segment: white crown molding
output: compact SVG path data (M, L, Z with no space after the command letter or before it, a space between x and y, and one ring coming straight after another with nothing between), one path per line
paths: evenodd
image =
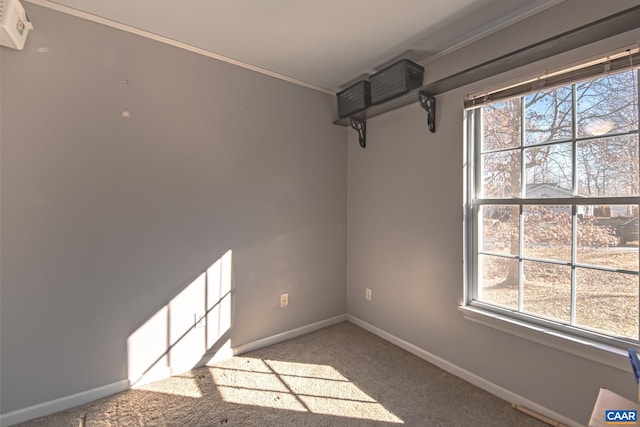
M59 12L91 21L103 25L133 34L176 47L240 67L300 86L331 95L335 95L335 91L324 88L281 74L213 52L182 42L108 19L73 8L46 0L24 0L24 1ZM34 24L37 30L37 21Z

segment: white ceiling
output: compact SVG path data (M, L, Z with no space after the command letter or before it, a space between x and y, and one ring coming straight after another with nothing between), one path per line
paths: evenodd
M131 0L39 0L32 3L61 5L196 47L313 87L335 91L401 57L416 60L433 58L559 3L564 0L180 0L135 1Z

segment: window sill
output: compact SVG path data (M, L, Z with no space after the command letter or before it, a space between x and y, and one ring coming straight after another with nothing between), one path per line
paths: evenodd
M476 306L468 305L458 307L466 319L503 332L574 355L587 359L627 372L632 372L626 348L620 348L550 329L486 310Z

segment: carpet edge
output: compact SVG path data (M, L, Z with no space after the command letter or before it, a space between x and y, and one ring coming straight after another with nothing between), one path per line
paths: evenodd
M80 405L120 392L128 390L130 387L129 379L123 380L59 398L0 415L0 427L8 426L68 409Z
M131 385L127 378L113 383L41 403L4 414L0 414L0 427L6 427L26 421L48 415L71 408L130 389ZM346 313L267 337L233 347L232 351L234 356L277 343L342 322L347 321Z
M271 345L308 333L349 320L347 314L342 314L327 319L310 324L287 331L267 337L236 346L232 347L233 355L235 356Z
M568 426L575 427L581 427L582 424L521 396L509 390L487 380L421 348L413 344L395 336L387 332L352 315L347 314L347 321L366 330L432 364L500 398L510 403L514 403L528 408Z

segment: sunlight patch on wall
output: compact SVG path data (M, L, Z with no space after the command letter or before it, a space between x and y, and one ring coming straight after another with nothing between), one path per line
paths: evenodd
M128 338L128 362L129 380L132 385L141 380L144 374L147 381L165 378L170 374L168 368L168 330L167 326L168 310L168 305L162 308Z
M207 307L209 308L206 315L207 333L207 342L210 346L217 342L231 327L231 297L232 275L232 251L230 250L215 263L207 269Z
M205 327L200 327L199 323L205 314L205 303L206 273L203 273L197 278L179 294L169 302L170 319L169 324L169 366L172 372L185 372L192 368L206 352Z
M128 377L132 387L137 387L184 372L203 364L203 356L218 360L231 355L230 341L222 344L221 340L231 327L232 269L232 251L229 250L130 335L127 341L128 357ZM215 350L217 354L207 354Z
M403 424L402 420L392 413L331 366L240 357L235 357L208 368L223 400L233 403L304 412Z

